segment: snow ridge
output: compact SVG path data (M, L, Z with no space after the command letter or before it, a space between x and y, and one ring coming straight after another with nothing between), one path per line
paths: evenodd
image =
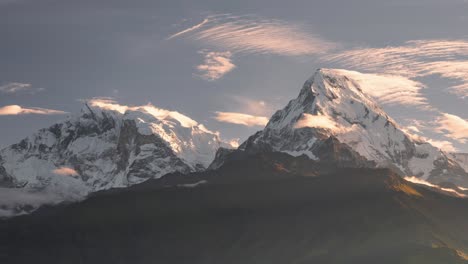
M70 117L65 121L41 130L18 143L0 151L0 187L16 189L19 197L43 194L49 199L39 199L52 203L79 200L96 191L124 187L139 183L151 178L158 178L166 174L174 172L189 173L207 168L214 158L218 147L225 146L217 132L213 132L190 118L177 112L158 108L151 105L132 107L124 106L108 99L93 99L86 103L79 114ZM24 212L24 208L0 202L0 208L14 215ZM39 203L33 203L31 210L37 207Z

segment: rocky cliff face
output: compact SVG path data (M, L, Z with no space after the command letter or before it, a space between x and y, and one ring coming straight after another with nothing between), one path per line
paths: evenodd
M346 75L346 71L325 69L320 69L309 79L305 83L297 98L290 101L286 107L276 112L263 130L252 136L240 146L239 150L256 152L264 150L284 152L294 156L305 155L314 160L337 162L338 166L355 167L384 167L391 168L402 175L413 175L435 183L439 183L447 181L463 186L468 186L468 175L454 159L428 143L414 140L401 129L396 122L383 111L374 100L363 92L358 83Z

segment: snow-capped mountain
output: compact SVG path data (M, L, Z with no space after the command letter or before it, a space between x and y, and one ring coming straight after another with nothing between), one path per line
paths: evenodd
M261 151L265 150L285 152L294 156L305 155L314 160L335 162L339 166L365 167L369 166L384 167L389 167L404 175L412 175L434 183L439 183L448 181L464 187L468 187L468 175L455 160L431 144L414 139L402 130L394 120L386 114L382 108L369 96L362 90L358 82L347 76L348 71L342 70L320 69L309 79L305 83L297 98L290 101L286 107L276 112L263 130L258 132L242 144L238 149L248 151Z
M151 178L157 178L169 173L176 172L186 173L205 169L213 160L217 150L222 144L218 134L209 130L192 119L177 112L160 109L150 105L134 107L123 106L107 99L94 99L85 104L80 114L71 117L65 121L41 130L20 142L0 151L0 187L18 191L18 196L24 197L24 191L29 198L32 194L41 196L46 194L50 201L56 201L80 199L93 192L111 188L124 187L139 183ZM8 205L0 205L0 209L7 210Z

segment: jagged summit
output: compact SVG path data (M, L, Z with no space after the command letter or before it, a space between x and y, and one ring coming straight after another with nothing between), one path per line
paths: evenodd
M251 137L240 146L240 150L254 151L265 150L285 152L294 156L305 155L314 160L334 159L335 161L350 160L357 166L368 166L362 160L372 161L378 167L389 167L404 175L414 175L437 183L445 181L450 181L463 186L468 186L468 175L456 162L437 148L427 143L413 140L398 125L375 101L362 90L358 82L346 75L347 71L330 69L318 69L314 75L305 82L297 98L290 101L287 106L274 114L264 129ZM346 153L347 157L340 157L340 153ZM326 152L337 152L328 156ZM330 146L324 151L326 145Z
M371 108L375 113L384 117L394 124L396 124L375 101L362 90L357 82L346 76L344 71L335 69L318 69L304 84L297 98L291 101L288 105L295 107L302 107L308 114L319 115L323 115L332 108L339 112L361 112L360 106L365 104L366 108ZM289 119L286 119L284 123L279 123L273 120L277 126L284 126L289 125ZM354 102L359 102L358 106L354 105Z
M124 122L134 122L140 134L145 135L157 134L174 152L190 166L194 168L206 168L213 160L216 151L222 143L219 136L219 133L208 130L204 125L178 112L158 108L150 104L142 106L131 107L120 105L113 101L109 100L91 100L85 106L91 106L92 111L100 113L106 113L111 112L122 115L118 118Z

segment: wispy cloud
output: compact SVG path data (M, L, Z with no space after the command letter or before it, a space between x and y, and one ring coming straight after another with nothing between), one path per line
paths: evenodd
M215 120L222 122L242 125L251 127L254 126L265 126L268 122L268 118L263 116L257 116L240 113L230 112L216 112Z
M233 148L238 148L240 144L239 141L241 140L238 138L234 138L228 141L229 146L231 146Z
M99 108L118 112L122 114L123 114L132 107L130 106L120 104L112 98L106 97L98 97L87 100L84 100L88 105Z
M450 91L453 93L463 97L468 97L468 60L463 61L439 61L426 63L421 65L421 75L438 75L444 78L454 80L459 83L450 87Z
M468 121L458 116L446 113L442 113L441 117L438 118L435 123L437 124L436 130L443 133L448 137L455 140L459 141L461 143L466 143L468 140Z
M423 143L426 142L438 148L443 151L448 152L455 152L459 151L452 141L454 140L448 136L443 132L437 128L439 125L433 121L425 121L414 119L402 119L401 129L408 137L414 141ZM430 135L434 132L438 134L436 139ZM441 116L441 114L435 111L434 111L433 115L437 115Z
M297 122L294 127L297 128L311 127L312 128L320 128L334 130L338 130L339 126L336 122L327 116L323 115L322 115L303 114L302 116Z
M294 127L295 129L307 127L314 128L319 128L329 130L334 133L337 134L345 133L354 130L357 126L353 125L349 127L344 127L328 116L324 115L315 115L304 113L300 119L296 123Z
M363 73L353 71L339 70L344 75L349 77L358 83L365 93L375 98L381 105L403 105L416 106L426 108L430 108L426 98L421 92L421 91L425 86L421 83L400 75L379 74Z
M206 80L212 81L220 78L225 74L231 71L236 67L232 62L231 57L235 54L274 54L284 56L296 56L316 54L322 54L338 46L335 43L328 41L313 33L304 25L281 20L267 19L252 15L248 16L237 16L226 14L208 16L200 23L180 31L168 37L167 40L178 38L184 38L201 44L212 52L202 52L205 56L204 63L197 66L197 70L201 72L200 76Z
M25 188L6 188L0 187L0 217L9 217L22 214L26 214L28 212L26 210L22 211L26 204L27 205L36 208L42 205L47 204L54 204L60 202L62 199L56 195L49 192L36 192L25 190Z
M441 187L437 185L430 183L420 178L413 176L407 176L403 178L405 179L405 180L416 184L423 185L440 190L441 191L450 193L459 197L465 198L466 196L465 194L461 193L456 190L451 188L447 188ZM465 191L465 188L456 186L456 188L462 191Z
M227 97L228 105L232 103L234 104L231 106L234 110L233 112L241 111L249 114L261 116L270 116L275 109L272 105L271 102L267 102L264 100L253 99L248 97L236 95L231 95Z
M208 19L204 19L203 21L198 24L195 25L186 29L176 33L168 37L167 40L169 40L182 35L190 32L200 28L204 25L210 21Z
M197 65L197 69L200 73L201 77L206 80L213 81L219 79L229 72L233 70L236 66L232 63L231 59L232 53L230 52L215 52L201 51L200 53L204 55L204 60L203 64Z
M407 136L408 136L413 140L420 142L426 142L446 152L458 152L459 150L454 143L456 141L462 142L463 139L458 139L445 132L449 129L457 134L459 137L460 131L457 132L457 130L460 126L457 121L462 118L457 116L451 115L447 118L445 113L438 113L439 118L436 118L436 121L425 121L413 119L407 119L403 121L408 125L401 127ZM432 138L427 135L434 132L438 134L438 138Z
M54 169L52 172L57 175L68 176L77 176L78 174L79 173L75 170L69 167L59 167L61 168Z
M20 115L31 114L46 115L67 114L67 112L56 110L43 108L39 108L35 107L29 108L22 107L18 105L6 105L8 106L0 107L0 116L11 115Z
M228 50L234 53L266 53L292 56L322 53L335 47L336 44L325 40L315 34L310 33L306 26L281 20L265 19L255 16L212 15L208 17L201 23L176 33L168 38L183 37L214 47L224 50Z
M451 87L450 92L463 96L467 96L468 92L468 41L462 40L419 40L417 41L409 41L399 46L390 46L382 48L356 48L322 56L321 59L327 62L335 62L348 68L373 72L380 72L405 76L410 78L437 75L457 82L459 83Z
M440 140L430 139L426 138L425 141L438 148L446 152L457 152L458 150L454 145L452 142L445 140Z
M10 94L14 94L20 92L28 92L33 93L44 90L44 88L33 88L32 84L26 83L15 82L11 82L0 86L0 91L1 93Z
M230 95L223 98L223 102L227 103L224 107L232 111L220 111L216 112L215 119L221 122L236 124L242 125L250 127L255 126L265 126L269 120L268 116L270 116L273 110L272 106L268 103L262 100L258 100L250 98L244 96L234 95Z
M201 124L187 116L176 111L172 111L160 108L157 107L150 103L145 105L137 106L124 105L119 103L111 98L93 98L86 101L88 105L99 108L118 112L124 114L128 111L136 111L145 113L151 115L156 118L160 120L167 120L171 122L178 122L182 127L186 127L188 128L197 126L200 129L207 133L218 134L218 132L214 132L209 130L202 124Z

